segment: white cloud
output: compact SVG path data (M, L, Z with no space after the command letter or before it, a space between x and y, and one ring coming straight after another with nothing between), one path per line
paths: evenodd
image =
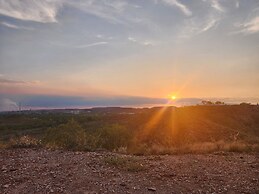
M60 0L48 0L44 1L34 0L35 1L27 0L21 0L23 1L17 0L0 0L0 14L22 20L27 20L31 21L47 23L50 22L57 22L57 17L56 19L57 13L59 8L62 4Z
M70 6L85 12L107 20L111 22L118 22L116 23L122 22L119 16L125 9L128 5L127 1L123 0L78 0L74 1L68 0L32 0L34 1L28 0L0 0L0 14L18 19L38 22L47 23L58 22L57 17L58 13L63 6Z
M74 46L76 48L86 48L95 46L104 45L108 44L108 42L96 42L94 43L82 45Z
M123 11L130 5L124 0L83 0L73 1L67 0L65 4L72 7L76 8L84 12L95 16L106 20L112 23L124 23L122 15Z
M36 81L31 81L17 80L13 79L5 78L3 74L1 77L0 75L0 86L1 84L14 85L20 84L25 85L35 84L39 84L42 82L35 80Z
M148 40L144 41L142 41L135 39L137 38L132 37L128 37L128 41L135 43L139 45L146 46L153 46L156 44L152 41L146 41Z
M240 5L238 0L237 0L235 5L237 9L238 8L239 8Z
M204 32L209 30L217 25L218 21L218 19L213 18L209 20L203 27L200 32Z
M128 40L132 42L137 42L137 40L136 39L132 37L128 37Z
M142 43L144 44L142 45L147 46L154 46L154 43L151 41L146 41Z
M86 44L79 44L81 45L73 44L65 44L61 42L49 42L50 45L58 46L59 47L63 47L75 49L79 49L91 47L96 46L109 44L109 42L103 41L99 41L101 42L97 42Z
M172 6L176 6L178 8L187 16L191 16L192 14L191 10L185 5L183 4L178 0L162 0L163 2L167 4Z
M224 12L225 10L221 4L220 5L219 0L211 0L211 7L212 7L218 11L220 12Z
M115 38L111 36L107 36L102 34L97 34L95 37L102 40L111 40Z
M9 28L16 29L32 30L34 29L26 27L22 26L18 26L13 24L11 24L7 22L1 22L0 24Z
M189 19L185 21L184 25L180 33L180 38L190 38L199 34L204 33L212 29L217 27L218 24L221 19L220 16L211 14L206 17L209 19L193 18Z
M210 7L209 12L203 16L201 17L198 15L186 19L182 28L180 31L180 33L179 37L182 38L190 38L194 36L199 34L204 33L210 30L215 29L222 19L225 17L226 13L225 8L221 5L219 0L202 0L202 1L207 3Z
M95 38L99 38L102 39L104 36L100 34L99 34L95 36L97 37Z
M236 33L251 34L258 33L259 31L259 16L257 16L253 18L248 21L237 25L237 27L242 28L242 29L234 33L235 35Z

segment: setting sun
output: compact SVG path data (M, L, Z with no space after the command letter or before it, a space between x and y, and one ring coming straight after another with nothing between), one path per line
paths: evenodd
M172 99L170 100L175 100L177 97L174 95L173 94L170 98Z

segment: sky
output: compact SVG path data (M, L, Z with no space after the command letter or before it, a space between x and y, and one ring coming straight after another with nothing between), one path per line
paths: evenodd
M53 107L61 101L61 106L110 105L138 104L158 102L163 103L165 99L175 95L177 99L184 98L192 99L209 98L259 98L259 0L110 0L0 0L0 110L10 109L20 101L28 106L41 107L47 106ZM94 101L99 103L89 103Z

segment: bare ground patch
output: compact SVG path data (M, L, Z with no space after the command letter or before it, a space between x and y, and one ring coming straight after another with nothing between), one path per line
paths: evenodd
M44 149L0 149L0 193L214 193L259 193L259 165L258 154L220 152L212 154L195 154L173 155L151 156L137 156L118 154L107 152L83 152L61 151L52 151Z

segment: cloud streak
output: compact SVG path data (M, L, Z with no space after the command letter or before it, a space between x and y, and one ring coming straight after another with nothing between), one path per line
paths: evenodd
M162 0L163 2L169 5L174 6L180 9L186 16L190 16L192 15L192 11L185 5L183 4L178 0Z
M97 42L93 43L84 45L80 45L74 47L76 48L85 48L97 46L103 45L107 45L109 43L107 42Z
M200 31L200 32L204 32L209 30L217 25L218 21L218 19L213 18L209 20Z
M49 1L40 1L34 0L36 1L26 0L21 1L19 0L14 0L10 1L4 0L0 0L0 14L17 19L22 20L26 20L30 21L46 23L57 22L57 18L56 18L58 11L58 10L62 4L61 1L57 0Z
M224 12L225 10L221 4L220 5L219 0L212 0L211 3L211 7L212 7L218 11L220 12Z
M31 30L33 30L33 28L23 27L25 26L19 26L12 24L11 24L7 22L4 22L0 23L0 24L9 28L16 29Z
M29 81L31 82L21 80L17 80L5 78L2 78L2 75L0 78L0 84L37 84L41 82L37 81Z
M247 35L250 34L258 33L259 31L259 16L257 16L244 23L238 25L238 27L239 27L243 28L235 33L242 33Z
M128 41L130 41L130 42L138 44L144 46L154 46L155 45L153 41L146 41L148 40L144 41L140 41L133 37L128 37Z
M68 0L33 0L35 1L27 0L10 0L12 1L6 0L0 0L0 14L17 19L27 21L31 21L43 23L54 23L59 21L57 17L59 12L61 8L66 7L70 7L75 8L84 12L113 23L124 23L126 19L122 14L125 9L129 7L137 8L137 6L130 4L125 0L78 0L74 1Z

